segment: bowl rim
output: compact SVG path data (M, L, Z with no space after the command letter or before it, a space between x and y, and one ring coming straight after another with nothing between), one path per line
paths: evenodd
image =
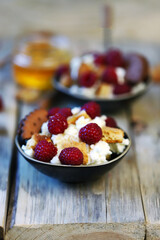
M15 138L15 143L18 150L21 154L23 157L32 162L37 163L43 165L54 167L58 167L73 168L89 168L87 167L91 168L103 166L108 165L117 161L124 157L126 155L130 148L132 143L131 139L127 133L125 132L124 132L126 137L127 137L128 140L129 138L129 143L128 145L122 153L115 158L110 161L107 161L109 162L93 165L66 165L54 164L46 162L43 162L35 159L27 155L22 149L18 139L19 136L17 134Z
M151 78L149 75L146 82L143 82L145 87L143 89L136 93L127 93L119 95L113 98L104 98L88 97L78 94L73 94L69 91L67 87L61 85L56 77L53 78L52 84L55 89L70 96L80 100L89 101L106 102L119 102L129 100L131 100L139 96L140 96L148 90L150 85L151 85Z

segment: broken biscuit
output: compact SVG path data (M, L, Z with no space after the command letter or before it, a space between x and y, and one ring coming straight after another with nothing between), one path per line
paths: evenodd
M83 117L91 120L90 116L84 111L79 112L81 113L76 114L72 115L74 116L68 117L67 122L68 120L68 124L75 124L75 123L79 118L83 116Z
M124 134L123 130L116 128L106 127L106 126L102 128L102 132L103 138L102 136L102 141L104 141L108 143L122 143L124 135Z
M89 149L87 145L83 142L70 141L66 141L62 143L61 146L62 149L70 147L75 147L79 149L83 154L83 165L86 165L88 162L88 157Z

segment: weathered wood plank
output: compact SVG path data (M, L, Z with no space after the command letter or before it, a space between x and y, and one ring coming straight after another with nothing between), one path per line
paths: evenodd
M160 176L160 86L153 85L148 93L143 97L134 105L132 109L133 113L133 118L136 120L135 125L135 130L134 134L135 142L135 146L138 168L140 179L140 183L145 214L146 220L146 240L151 239L156 240L160 239L160 186L159 182ZM139 135L136 131L137 127L139 130ZM141 129L138 125L143 126Z
M134 147L132 146L129 152L125 157L106 177L106 194L107 216L107 223L113 224L115 227L119 224L125 225L129 235L136 239L144 239L145 233L143 206L142 205L140 189L139 184L139 179L137 169L135 156L134 151ZM122 114L116 116L117 121L119 126L120 126L130 135L130 130L128 118L126 115L128 113L124 112ZM128 224L133 227L127 229Z
M135 209L139 212L132 217L130 222L126 221L127 215L127 210L124 218L118 215L123 213L117 209L117 218L120 221L110 221L109 216L110 207L108 201L109 197L108 194L114 194L114 189L108 189L108 184L110 184L110 177L107 178L107 186L106 183L106 178L104 177L95 182L83 184L66 184L54 179L47 177L36 170L30 165L18 154L18 170L17 175L16 190L11 197L12 209L8 218L8 229L6 239L22 239L72 239L70 238L80 239L83 237L87 237L87 239L104 239L105 237L108 239L144 239L144 228L143 221L144 219L140 197L140 192L138 186L138 179L136 170L135 169L133 175L135 179L133 183L135 194L134 198L131 202L129 207ZM113 173L113 178L115 178L115 186L118 183L120 177L121 181L120 187L125 195L126 188L127 190L127 198L126 202L131 200L132 194L129 189L130 183L127 188L126 180L122 180L125 171L129 171L127 177L131 174L130 163L127 164L127 169L125 161L121 168L121 173L117 179ZM127 123L125 114L119 113L118 115L123 127L125 127ZM31 110L31 107L27 106L23 106L22 113L23 116ZM113 205L117 203L115 197L111 200ZM118 207L121 209L122 200ZM123 205L122 209L125 209L125 205ZM115 215L111 211L111 216ZM119 167L117 167L118 172Z
M6 214L8 202L7 203L8 193L8 184L9 170L11 161L11 157L13 144L13 139L16 121L16 103L14 99L14 92L13 85L9 83L2 88L1 87L1 92L2 98L4 102L4 111L0 113L0 127L1 131L0 136L0 239L3 237L5 225L6 218Z

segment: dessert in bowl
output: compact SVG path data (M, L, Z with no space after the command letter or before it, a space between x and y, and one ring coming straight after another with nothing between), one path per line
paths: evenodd
M16 143L19 150L24 157L38 169L48 175L58 178L63 181L70 182L77 182L93 180L101 176L110 169L123 158L130 148L131 142L127 134L121 129L117 125L116 121L112 118L101 114L99 104L92 102L88 102L81 107L77 107L72 109L68 108L53 108L48 111L43 109L38 109L26 116L19 125L18 135L16 138Z
M91 100L112 102L119 101L128 100L138 96L143 93L146 89L148 84L149 70L149 66L147 61L145 57L137 53L130 53L126 54L122 53L119 49L111 49L104 53L88 53L78 57L72 59L69 65L61 65L57 71L55 78L55 87L59 90L67 94L83 100Z

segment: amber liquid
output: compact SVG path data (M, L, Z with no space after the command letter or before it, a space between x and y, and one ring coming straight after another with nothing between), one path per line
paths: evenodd
M68 51L56 48L47 43L35 43L31 42L33 43L28 43L28 45L23 49L15 55L13 62L13 72L14 78L17 84L24 87L29 88L41 90L47 90L52 88L52 81L56 69L60 64L69 62L70 58L70 55Z

